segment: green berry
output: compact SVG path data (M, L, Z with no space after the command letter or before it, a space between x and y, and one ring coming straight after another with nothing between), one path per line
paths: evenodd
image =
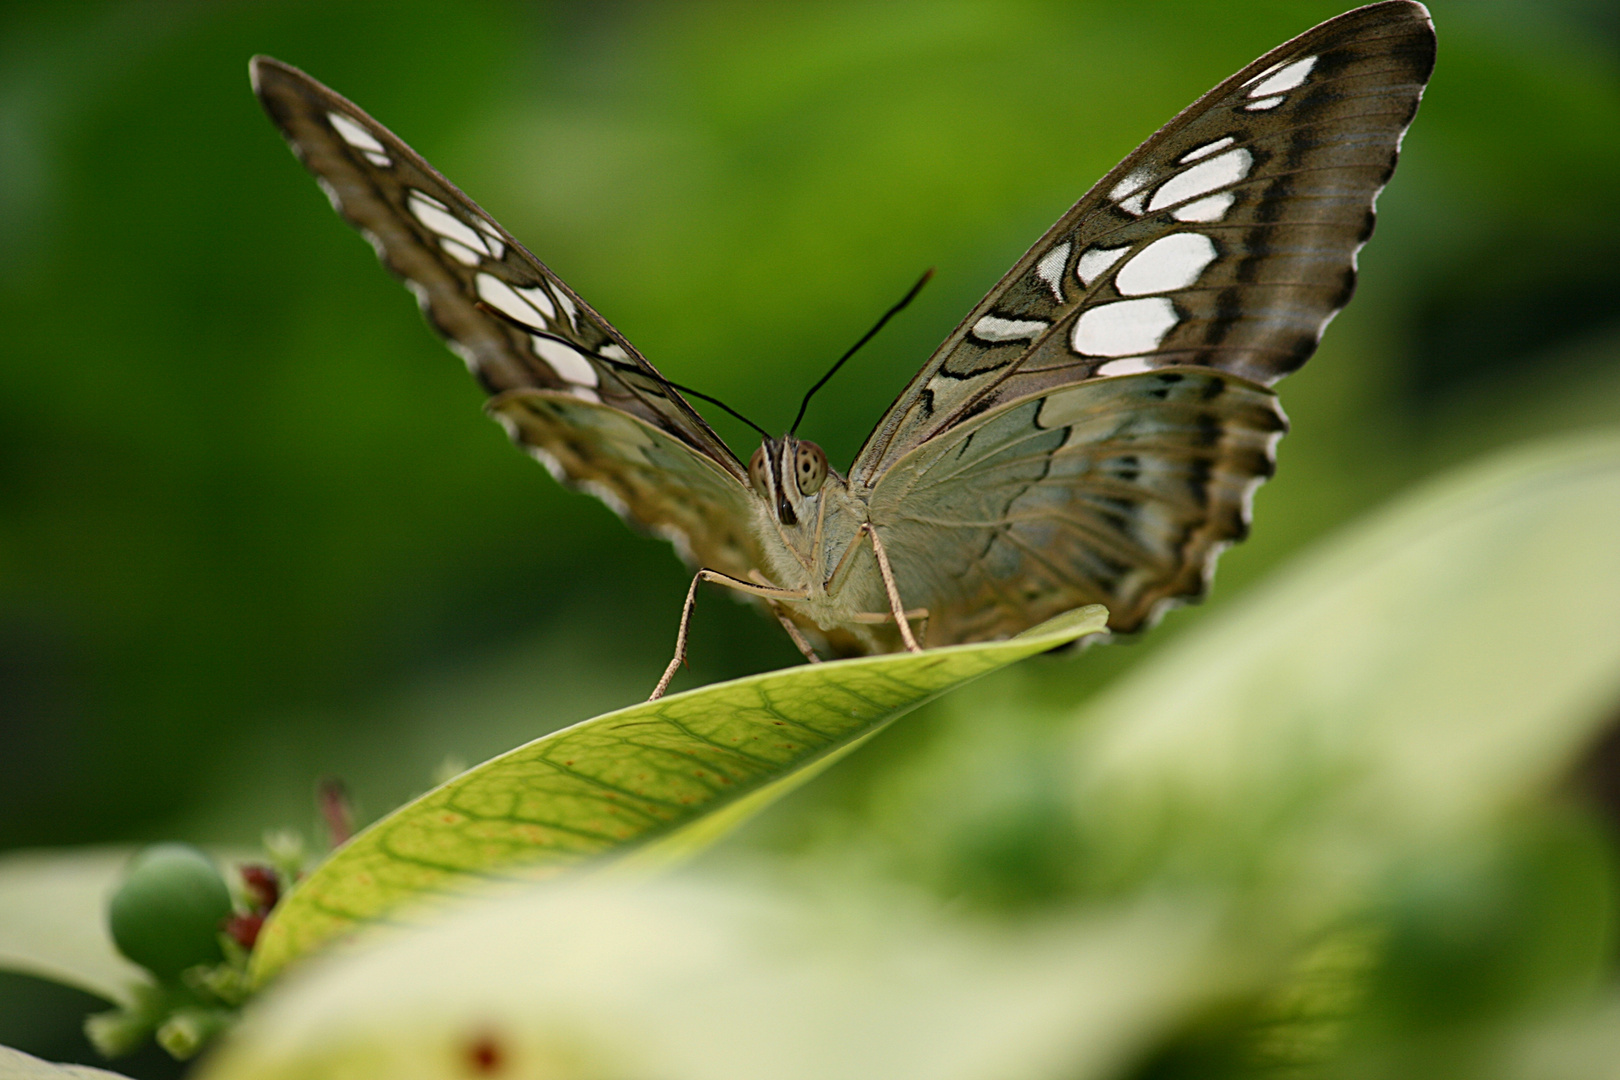
M167 843L148 847L134 858L109 905L109 928L119 951L163 980L173 980L188 967L224 960L219 941L220 923L233 910L227 885L209 856L187 844Z

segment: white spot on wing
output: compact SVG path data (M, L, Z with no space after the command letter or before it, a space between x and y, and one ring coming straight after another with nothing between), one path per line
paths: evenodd
M598 385L599 379L595 368L585 356L573 347L555 339L538 335L531 335L534 352L543 360L563 379L578 386L591 387Z
M488 226L481 222L477 225L483 236L486 246L490 253L491 257L498 260L502 257L505 248L504 241Z
M1235 194L1228 190L1181 206L1172 211L1172 216L1178 220L1186 222L1213 222L1221 220L1235 201Z
M1035 268L1037 276L1051 289L1057 302L1064 303L1064 296L1062 286L1062 276L1071 248L1071 243L1066 241L1052 249L1038 261Z
M537 311L506 283L486 272L481 272L476 277L476 287L479 297L488 304L525 326L536 327L540 322Z
M615 343L610 343L601 347L598 351L600 355L610 359L623 362L629 360L629 355L622 347Z
M407 197L407 205L415 217L426 227L440 236L449 238L469 249L483 253L487 251L481 234L450 213L431 204L413 189Z
M550 298L542 287L538 286L518 287L514 291L529 302L542 314L549 320L554 319L557 311Z
M1145 186L1151 178L1151 171L1146 167L1139 167L1128 174L1123 178L1111 189L1109 196L1110 200L1118 201Z
M392 160L384 153L373 151L363 151L364 155L371 164L378 167L386 168L392 166Z
M1197 148L1183 155L1179 160L1181 164L1189 164L1225 148L1235 142L1234 137L1227 136Z
M1135 216L1141 216L1144 211L1144 203L1147 193L1144 189L1117 204L1121 209Z
M601 397L592 389L582 386L576 386L569 388L572 395L582 400L595 404L601 404Z
M1076 267L1076 274L1084 286L1088 286L1105 272L1129 250L1129 245L1113 248L1089 248L1080 255Z
M1154 370L1154 365L1145 357L1130 357L1110 361L1099 366L1094 374L1098 376L1115 376L1141 373Z
M1210 238L1200 233L1180 232L1162 237L1148 245L1131 258L1117 273L1114 280L1115 287L1122 295L1137 296L1184 288L1193 284L1205 269L1216 257L1216 249Z
M1247 149L1237 148L1207 159L1174 176L1157 190L1149 206L1151 211L1211 193L1216 189L1235 183L1247 175L1253 163L1253 156Z
M991 315L986 315L977 321L972 328L972 333L983 340L993 342L1003 342L1021 340L1030 340L1048 328L1050 324L1043 320L1013 320Z
M1104 304L1084 311L1074 325L1071 342L1075 351L1084 355L1118 357L1146 352L1156 348L1178 319L1172 302L1163 296Z
M333 111L328 111L327 116L334 129L345 142L360 150L382 153L386 149L384 145L362 126L343 114Z
M1268 110L1276 107L1282 103L1285 99L1283 95L1278 95L1250 102L1244 106L1246 111L1259 111Z
M422 201L441 210L449 210L448 206L432 196L418 189L411 188L408 198Z
M316 176L315 180L320 189L326 196L334 209L341 212L343 207L341 198L335 187L323 177Z
M467 266L477 266L483 258L481 254L448 237L441 237L440 246L445 252L458 261Z
M477 353L469 347L460 342L447 338L446 343L451 351L461 358L469 371L475 374L480 370L481 362ZM428 306L428 297L425 290L419 290L415 283L407 281L407 285L417 297L419 303L425 310Z
M570 324L574 329L578 330L578 309L569 296L561 290L558 290L556 296L557 302L567 315Z
M1263 74L1248 92L1250 98L1261 98L1293 90L1303 83L1317 62L1318 56L1309 56L1276 69L1274 73Z

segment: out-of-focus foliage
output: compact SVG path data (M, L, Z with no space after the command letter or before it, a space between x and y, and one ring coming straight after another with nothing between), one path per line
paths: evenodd
M68 851L19 851L0 857L0 969L31 974L74 986L114 1003L129 1002L131 986L150 981L141 969L118 953L107 927L107 902L132 852L123 848L85 848Z
M53 1064L8 1048L0 1046L0 1076L7 1080L117 1080L119 1075L91 1067Z
M634 536L593 499L563 492L479 413L479 392L286 151L247 90L246 57L263 51L303 67L391 125L516 233L668 372L779 428L804 389L929 264L935 284L818 398L803 429L841 464L927 353L1044 228L1138 141L1224 75L1346 4L1067 0L793 4L432 2L207 4L18 0L0 9L0 720L0 847L168 838L252 844L266 825L314 826L309 795L317 776L341 774L371 818L427 787L443 763L480 761L563 724L638 700L667 659L687 575L662 542ZM1071 885L1028 778L1051 766L1039 704L1067 710L1226 604L1289 552L1443 466L1532 435L1620 422L1620 49L1620 22L1597 0L1435 0L1440 63L1362 260L1362 287L1309 366L1280 387L1295 430L1282 444L1279 476L1258 494L1254 538L1225 556L1209 604L1175 614L1140 643L1041 662L985 685L982 710L917 715L778 808L734 846L834 856L832 838L893 836L883 808L917 763L975 758L974 739L1005 737L1031 767L977 765L984 817L960 801L978 852L895 854L989 907L1035 903ZM786 639L753 612L706 594L699 606L689 686L798 662ZM1499 909L1519 902L1522 862L1485 861L1415 889L1414 926L1432 895L1478 885ZM746 455L748 432L722 415L714 423Z

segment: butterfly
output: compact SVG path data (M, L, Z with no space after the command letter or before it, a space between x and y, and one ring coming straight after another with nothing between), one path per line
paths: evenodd
M1274 471L1275 447L1288 423L1269 387L1305 362L1355 286L1356 260L1435 61L1434 27L1421 3L1393 0L1343 13L1269 52L1197 100L1122 161L1054 224L953 331L879 420L846 475L831 468L821 447L794 434L765 438L746 465L621 334L452 183L358 107L295 68L261 55L250 63L253 86L267 112L338 210L415 294L427 318L490 394L487 410L564 484L596 494L632 524L668 538L697 573L686 596L674 658L652 696L661 696L685 654L688 623L700 581L719 582L767 605L805 655L874 653L1003 638L1084 603L1106 604L1112 631L1136 632L1173 604L1203 595L1219 551L1248 533L1252 492Z

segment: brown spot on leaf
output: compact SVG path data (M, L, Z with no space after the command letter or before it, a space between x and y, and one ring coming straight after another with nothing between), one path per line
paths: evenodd
M502 1043L493 1032L481 1032L468 1040L463 1049L463 1059L470 1074L477 1076L489 1076L498 1075L506 1066L508 1056Z

